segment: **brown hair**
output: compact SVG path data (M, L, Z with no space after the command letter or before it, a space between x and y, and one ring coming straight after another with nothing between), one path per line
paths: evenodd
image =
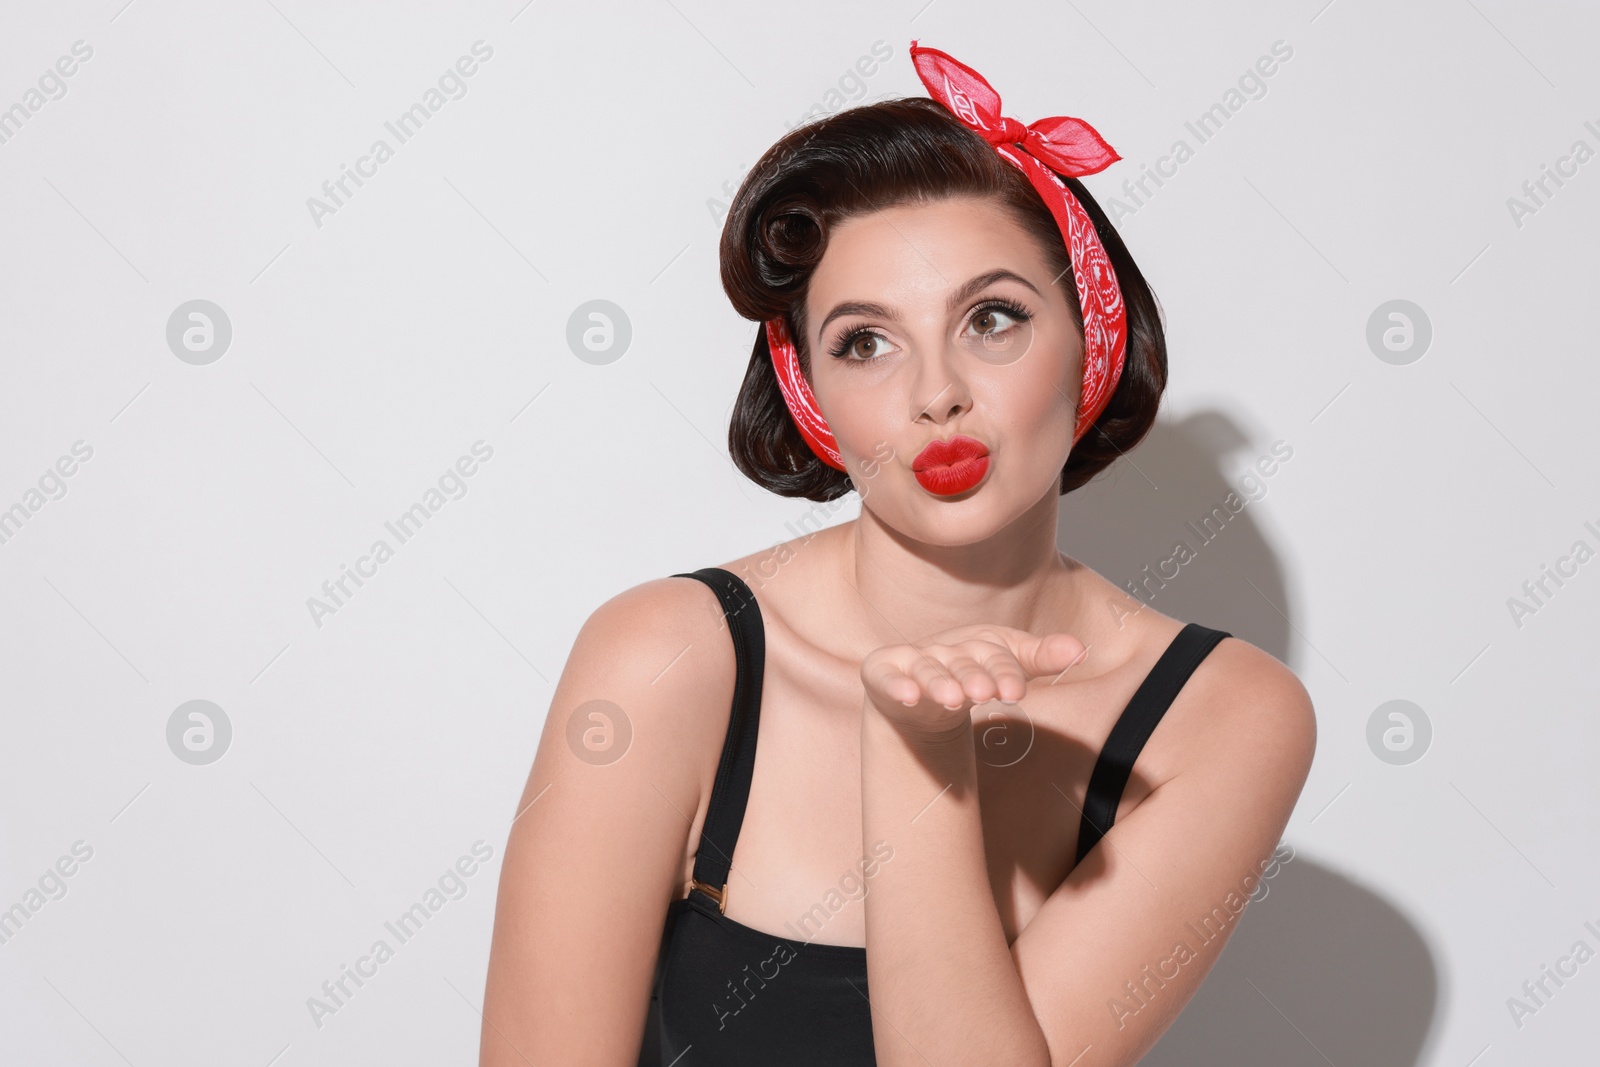
M720 245L722 283L737 313L757 322L786 315L803 373L811 380L804 303L810 280L826 249L830 228L846 219L904 203L925 203L949 197L974 196L994 200L1037 239L1064 290L1081 335L1083 314L1066 244L1051 212L1023 173L933 99L910 97L854 107L791 131L768 150L746 176L727 214ZM1153 424L1167 376L1164 330L1155 298L1120 237L1094 199L1075 177L1062 177L1093 223L1116 275L1126 308L1128 334L1124 370L1107 406L1071 452L1060 476L1061 495L1079 487L1140 441ZM782 398L763 328L759 330L728 428L731 457L741 473L779 495L828 501L852 489L848 475L822 462L803 440Z

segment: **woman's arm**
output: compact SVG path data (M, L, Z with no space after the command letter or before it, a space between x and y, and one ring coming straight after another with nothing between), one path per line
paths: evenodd
M666 910L678 889L690 826L699 806L703 771L717 758L731 705L735 670L733 650L714 592L694 579L669 578L645 583L601 605L581 629L556 688L531 771L505 846L484 1000L479 1067L521 1067L576 1063L636 1067Z
M1125 1067L1136 1062L1158 1039L1196 990L1233 930L1289 817L1311 764L1316 718L1300 681L1273 657L1239 640L1220 644L1190 679L1183 769L1148 795L1056 889L1009 948L999 920L986 867L971 730L923 735L903 728L868 702L862 732L863 839L892 842L896 861L880 873L866 899L869 976L877 1062L883 1066L1009 1062L1023 1067ZM1040 829L1076 821L1078 813L1066 800L1039 813Z
M876 1061L881 1067L917 1064L1006 1064L1015 1067L1048 1067L1049 1049L1011 955L993 897L986 865L974 747L970 728L938 742L908 737L867 703L863 713L862 768L863 840L886 840L893 848L894 862L881 870L865 900L868 972Z

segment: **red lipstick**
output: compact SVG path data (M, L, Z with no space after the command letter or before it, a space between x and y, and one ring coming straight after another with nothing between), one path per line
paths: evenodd
M933 440L912 461L912 470L919 483L931 493L944 496L958 494L974 487L984 478L989 467L989 450L981 441L966 435L957 435L948 440Z

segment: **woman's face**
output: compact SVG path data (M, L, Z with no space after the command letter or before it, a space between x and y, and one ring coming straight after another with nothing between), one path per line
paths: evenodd
M997 532L1057 490L1069 449L1081 387L1082 341L1066 297L1032 236L996 204L983 199L962 198L895 207L847 220L832 229L827 249L811 280L806 303L812 389L865 506L889 526L930 544L967 545ZM923 455L929 443L959 437L973 438L988 450L987 461ZM947 465L916 473L931 458Z

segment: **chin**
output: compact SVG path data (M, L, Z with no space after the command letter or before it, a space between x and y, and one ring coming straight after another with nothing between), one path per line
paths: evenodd
M990 487L980 486L976 492L953 497L936 497L918 488L919 498L909 507L897 507L889 517L879 513L880 521L903 537L931 547L956 548L983 542L1000 534L1022 514L1017 509L999 506L997 495L992 495Z

